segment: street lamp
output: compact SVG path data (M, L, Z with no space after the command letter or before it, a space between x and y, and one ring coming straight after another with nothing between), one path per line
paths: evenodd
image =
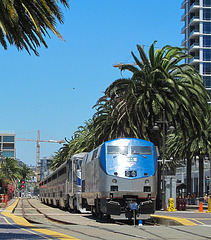
M162 205L161 210L165 210L165 205L166 207L165 200L165 149L166 133L166 125L168 125L168 121L166 119L165 109L163 109L162 116L162 121L156 121L154 126L153 129L154 130L159 130L159 126L156 124L160 123L162 124L163 134L162 144L163 146L162 163L162 190L161 194L162 198ZM170 126L169 129L171 131L173 131L175 128L172 126Z

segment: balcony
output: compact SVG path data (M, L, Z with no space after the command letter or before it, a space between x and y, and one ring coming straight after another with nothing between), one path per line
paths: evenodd
M194 10L199 8L199 2L194 2L196 3L193 3L190 7L189 11L192 12L194 12Z
M194 22L199 22L199 16L193 16L190 20L189 24L190 24Z
M185 21L185 17L188 15L185 13L181 16L181 21Z
M189 38L191 39L198 38L200 33L199 34L199 29L195 29L190 33Z
M183 26L181 29L181 34L185 34L186 26Z
M185 43L188 41L184 38L181 42L181 46L185 46Z
M196 64L200 63L199 62L199 56L194 56L192 59L191 58L189 63L193 65Z
M190 47L190 49L189 47L190 52L194 52L199 50L199 43L193 43Z
M185 9L185 7L187 0L184 0L181 5L181 9Z

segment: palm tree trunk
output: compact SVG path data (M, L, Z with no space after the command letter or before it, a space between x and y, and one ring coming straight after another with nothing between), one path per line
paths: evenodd
M203 161L203 157L201 154L199 157L199 197L203 197L203 191L204 175L204 168Z
M187 186L186 191L187 189L187 195L190 195L190 197L192 193L192 189L191 184L192 186L191 181L191 164L192 166L191 162L192 163L191 159L187 159L187 167L186 171L187 175L187 180L186 184Z

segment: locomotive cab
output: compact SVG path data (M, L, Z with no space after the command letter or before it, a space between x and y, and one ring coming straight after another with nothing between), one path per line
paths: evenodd
M156 189L156 177L157 157L154 145L148 141L137 139L125 138L127 139L119 139L106 142L88 154L82 165L82 192L81 194L85 205L91 207L92 211L94 215L100 215L104 214L109 215L123 216L131 219L133 210L136 210L137 217L149 214L154 213L155 209Z

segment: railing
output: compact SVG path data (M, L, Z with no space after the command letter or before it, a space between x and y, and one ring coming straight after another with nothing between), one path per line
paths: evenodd
M181 28L181 32L183 32L185 30L186 26L186 25Z
M190 21L189 23L190 23L195 20L199 20L199 16L193 16Z
M190 11L194 6L199 6L199 2L197 2L193 3L190 7Z
M186 13L184 13L183 15L182 13L181 20L181 22L184 17L185 17Z
M199 56L194 56L192 59L191 58L189 63L191 63L195 60L199 60Z
M190 47L190 51L193 47L198 46L199 46L199 43L193 43Z
M181 5L181 9L182 8L184 4L185 4L187 0L184 0Z
M181 42L181 46L182 45L187 41L185 37Z
M190 34L190 36L189 37L193 35L195 33L199 33L199 29L194 29Z

